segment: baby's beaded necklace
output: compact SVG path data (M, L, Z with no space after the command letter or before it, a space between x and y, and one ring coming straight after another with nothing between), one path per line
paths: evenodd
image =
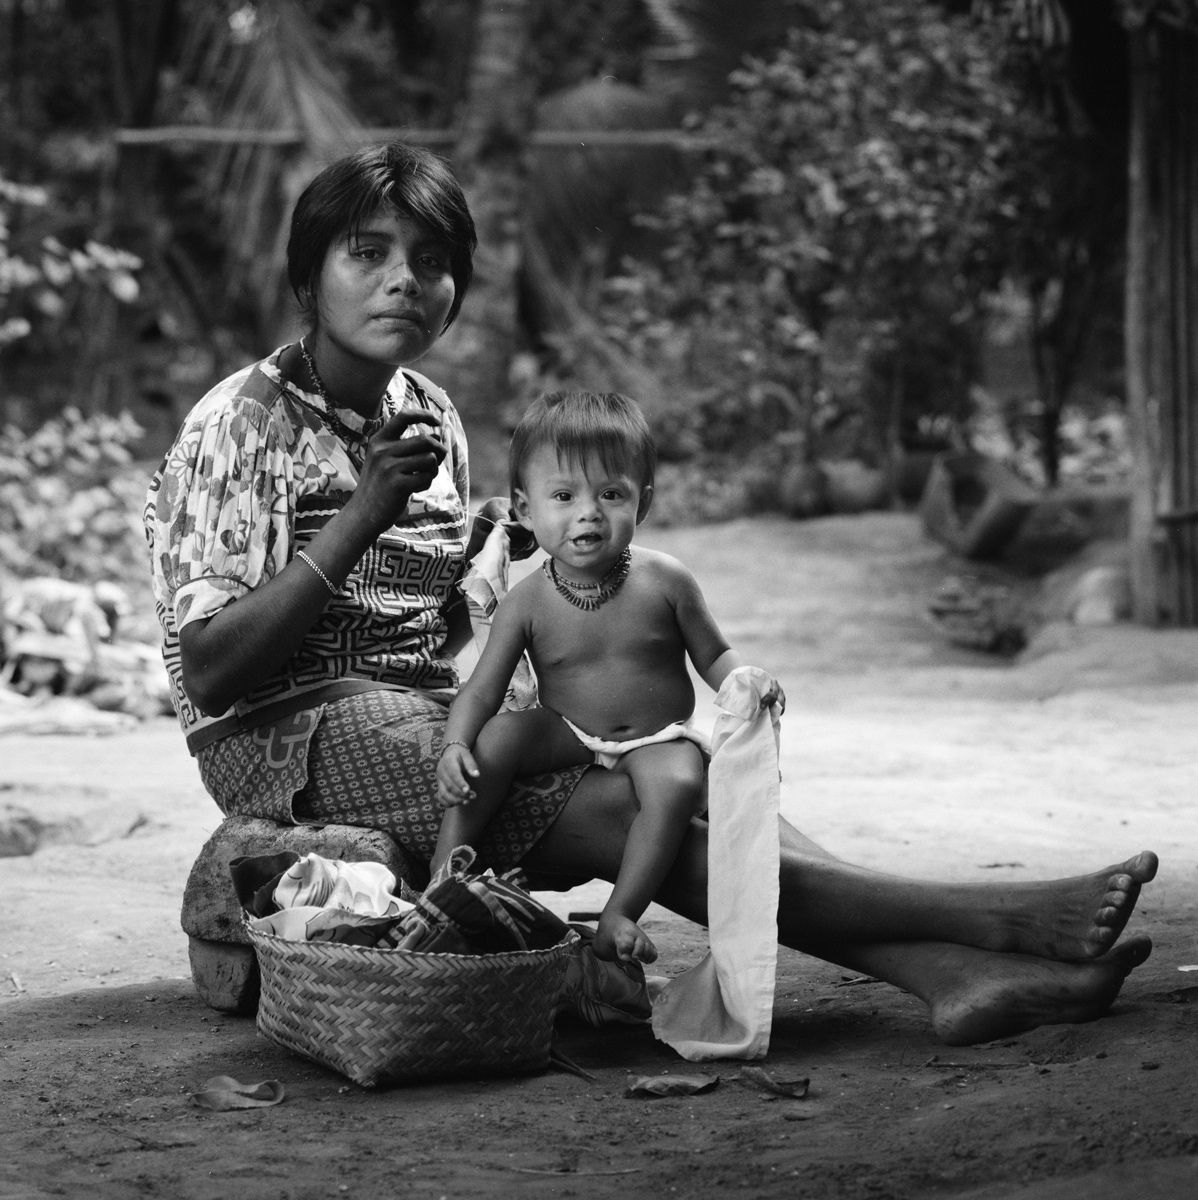
M629 574L631 562L631 550L625 547L610 570L597 583L581 583L564 578L558 574L552 557L547 557L543 564L543 570L558 593L571 604L585 611L594 611L617 593Z

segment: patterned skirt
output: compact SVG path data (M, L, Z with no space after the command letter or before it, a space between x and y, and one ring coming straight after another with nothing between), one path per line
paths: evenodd
M200 751L197 758L203 783L226 815L256 816L287 823L351 825L383 830L415 857L427 862L434 848L443 812L436 796L435 774L448 710L421 693L377 690L354 695L292 714L281 721L227 737ZM501 871L517 866L561 813L586 768L578 767L519 781L477 845L477 866Z

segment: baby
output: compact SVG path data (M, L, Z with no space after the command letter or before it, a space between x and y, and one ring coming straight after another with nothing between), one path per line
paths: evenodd
M650 962L658 956L652 941L637 924L671 867L691 819L705 807L706 737L692 725L695 695L686 659L715 692L741 661L716 626L693 576L676 558L631 545L636 527L647 515L652 500L656 450L644 416L633 402L622 395L569 392L542 396L524 415L510 442L510 473L514 513L548 555L541 570L520 581L498 607L484 652L450 709L438 771L438 796L446 810L432 863L434 872L454 849L477 838L504 800L513 779L591 762L629 774L640 808L627 837L617 879L599 920L593 950L602 958ZM513 670L526 650L534 668L542 708L499 713ZM776 681L765 702L785 703Z

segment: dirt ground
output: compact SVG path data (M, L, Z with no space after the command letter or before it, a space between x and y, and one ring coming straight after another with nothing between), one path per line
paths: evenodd
M177 911L189 864L220 816L201 788L172 721L108 725L92 734L42 732L0 719L0 812L26 832L32 853L0 859L4 903L0 942L0 1200L50 1197L299 1198L334 1197L943 1197L964 1200L1195 1196L1198 1183L1198 970L1198 781L1198 633L1053 626L1014 664L947 645L922 615L934 588L960 565L925 537L913 515L879 514L804 522L741 521L718 530L647 531L643 539L692 563L725 630L748 657L778 672L790 697L783 728L784 812L841 856L899 873L996 882L1073 874L1155 847L1163 863L1131 926L1154 937L1155 953L1130 979L1108 1018L1087 1025L1049 1027L975 1048L939 1045L913 997L788 951L781 952L769 1070L781 1079L810 1078L807 1099L776 1099L739 1078L740 1063L712 1064L720 1085L703 1095L649 1100L624 1096L629 1076L695 1072L642 1027L559 1028L559 1045L594 1081L564 1072L367 1091L265 1042L251 1021L209 1011L193 994ZM275 1107L220 1113L194 1106L188 1096L213 1075L283 1083L287 1098ZM668 975L695 963L705 948L702 931L654 907L647 918ZM598 908L604 890L595 884L549 900L563 913Z

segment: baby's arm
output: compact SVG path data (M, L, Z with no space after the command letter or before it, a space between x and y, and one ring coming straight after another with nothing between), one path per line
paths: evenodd
M497 608L486 644L472 673L462 686L451 706L444 734L444 749L438 765L438 792L442 803L448 805L461 803L471 792L471 781L478 777L478 767L472 752L479 733L487 721L499 711L512 675L527 644L524 605L520 603L520 588L515 588Z
M697 582L689 570L678 562L674 572L676 589L674 606L677 620L691 661L702 678L713 691L718 693L727 676L735 669L746 664L740 654L730 646L710 612ZM773 678L772 686L763 697L764 706L776 702L785 708L785 696L780 684Z

